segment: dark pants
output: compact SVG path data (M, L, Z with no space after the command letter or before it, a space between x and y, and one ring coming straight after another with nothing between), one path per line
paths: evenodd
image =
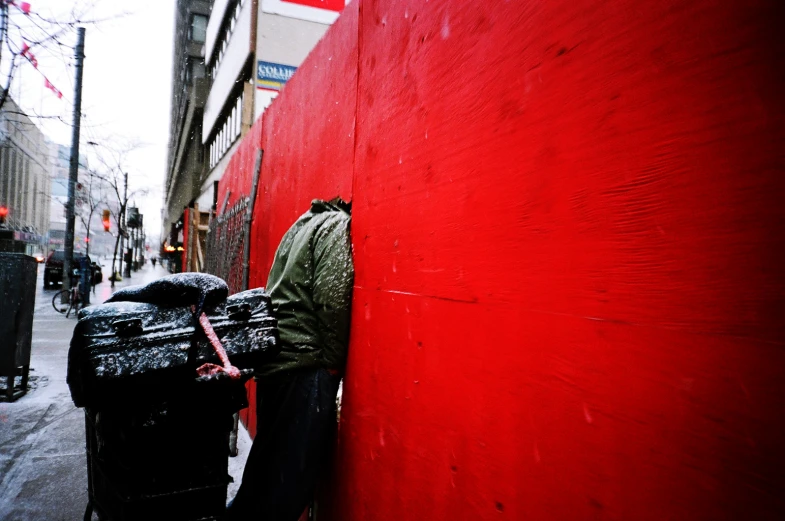
M283 378L257 382L257 432L244 470L241 487L227 512L226 520L296 521L312 498L318 474L327 459L332 435L336 428L336 397L340 378L323 369L310 369Z

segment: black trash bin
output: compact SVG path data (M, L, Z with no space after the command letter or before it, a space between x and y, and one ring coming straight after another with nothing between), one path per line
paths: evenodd
M31 349L32 330L36 288L37 262L33 257L20 253L9 253L1 252L0 257L0 340L0 377L6 378L7 385L4 398L10 401L22 396L27 390ZM19 386L16 385L16 377L20 377Z
M233 425L233 413L247 406L244 384L225 381L199 384L188 389L181 398L151 405L136 407L121 406L100 410L85 408L89 505L86 520L94 510L99 519L115 521L218 520L224 514L228 482L229 435Z
M117 301L81 310L69 351L68 382L75 405L85 408L89 504L86 520L94 508L101 520L177 520L184 521L220 519L224 512L228 482L229 435L233 426L233 415L248 404L243 380L251 377L253 367L274 357L279 349L277 324L272 314L270 298L260 288L232 296L216 304L216 299L203 309L233 364L243 371L243 379L233 380L227 376L197 378L196 369L203 364L219 362L211 345L193 317L194 307L173 305L179 298L171 297L184 285L200 283L193 276L173 275L149 292L144 288L124 293L127 301ZM169 305L154 302L159 294ZM205 302L204 294L196 299L201 307Z

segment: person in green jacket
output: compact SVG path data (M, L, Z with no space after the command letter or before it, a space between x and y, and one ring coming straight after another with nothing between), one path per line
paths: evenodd
M318 474L329 452L329 441L335 427L336 397L348 350L351 298L354 274L350 237L350 204L335 198L329 202L314 200L309 211L302 215L286 233L279 244L267 282L279 328L282 350L276 359L257 369L257 433L247 460L240 489L227 510L228 520L253 519L296 521L312 498Z

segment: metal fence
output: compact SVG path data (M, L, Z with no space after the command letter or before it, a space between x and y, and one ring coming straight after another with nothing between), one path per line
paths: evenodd
M205 272L220 277L226 281L231 293L242 291L243 275L243 226L250 198L244 197L221 215L210 222L206 239L206 245Z

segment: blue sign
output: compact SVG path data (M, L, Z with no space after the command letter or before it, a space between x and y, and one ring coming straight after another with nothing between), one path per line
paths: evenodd
M268 62L259 60L257 63L257 88L280 91L283 86L293 75L297 68L292 66Z

